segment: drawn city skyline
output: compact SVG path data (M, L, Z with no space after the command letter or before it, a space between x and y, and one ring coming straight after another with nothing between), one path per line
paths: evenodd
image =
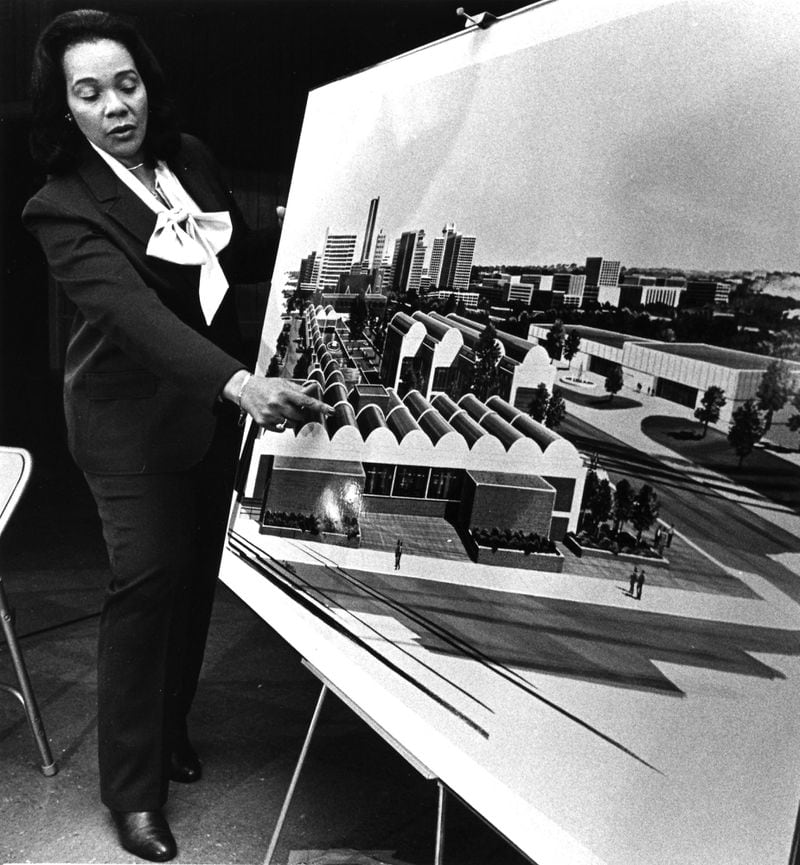
M800 154L794 144L800 135L800 59L794 50L800 29L799 13L778 0L780 15L763 16L743 2L736 17L711 4L688 8L675 4L555 38L506 55L493 63L443 71L437 79L391 81L391 63L385 64L391 92L376 96L358 76L312 92L290 199L277 274L296 268L300 259L318 247L326 231L363 236L366 202L380 195L383 208L376 225L390 239L421 226L435 234L447 221L478 238L475 261L486 264L573 263L595 254L641 266L713 270L798 270L796 240L800 209L785 183L800 174ZM700 35L712 31L719 36L711 44ZM324 93L324 108L310 110Z
M423 288L468 290L468 280L458 288L442 276L442 248L449 236L457 235L469 238L471 242L468 267L475 266L481 268L497 267L530 268L530 273L537 273L539 268L549 268L561 265L565 269L573 265L582 270L592 258L609 259L599 251L588 251L576 258L550 262L527 260L499 262L481 260L479 256L481 237L454 220L445 220L437 230L427 226L409 227L396 236L390 236L380 226L385 212L383 196L378 195L363 205L364 226L358 231L349 232L341 231L335 226L328 226L326 234L313 249L309 249L295 266L286 272L287 284L293 284L298 274L301 282L308 284L308 274L303 272L303 266L314 262L317 280L321 263L325 257L328 238L335 240L334 254L337 259L333 269L342 276L350 271L351 267L366 266L375 277L380 268L391 276L396 249L411 234L419 239L416 280L411 287L417 290L421 279ZM661 265L650 262L622 262L623 267L657 268ZM760 273L758 268L741 268L740 272ZM329 283L326 289L333 290Z

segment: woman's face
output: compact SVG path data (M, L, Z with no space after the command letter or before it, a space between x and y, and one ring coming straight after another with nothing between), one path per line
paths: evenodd
M146 89L130 53L122 44L107 38L96 41L79 43L71 46L65 51L62 61L66 84L66 97L68 106L78 127L88 140L129 167L144 160L142 148L147 128L148 102Z

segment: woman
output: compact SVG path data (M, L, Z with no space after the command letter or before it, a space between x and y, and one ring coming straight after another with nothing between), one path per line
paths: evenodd
M275 429L306 411L329 411L289 381L251 377L243 361L229 282L265 279L274 256L278 232L249 231L208 152L196 139L175 132L160 67L131 24L107 13L84 9L59 15L42 33L34 55L32 153L51 177L26 206L22 219L44 249L52 275L77 308L65 361L64 399L70 451L87 480L100 514L112 572L100 620L98 663L98 738L101 799L111 812L123 848L148 860L163 861L176 856L176 844L162 812L169 781L196 782L202 766L188 739L186 720L201 666L223 540L237 452L239 411L248 412L258 424Z

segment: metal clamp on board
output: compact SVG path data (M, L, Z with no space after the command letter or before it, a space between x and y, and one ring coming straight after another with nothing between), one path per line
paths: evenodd
M464 26L467 27L471 23L481 29L486 29L493 23L498 20L496 16L488 12L484 12L480 13L475 16L471 16L466 13L463 7L457 7L456 14L467 19Z

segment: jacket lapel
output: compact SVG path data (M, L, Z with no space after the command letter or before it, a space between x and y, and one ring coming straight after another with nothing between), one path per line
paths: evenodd
M108 216L137 238L146 246L155 227L156 215L125 184L121 182L106 164L91 148L87 148L85 157L77 170L97 200L100 207Z
M207 174L186 148L182 148L175 158L169 160L169 166L183 186L186 191L203 212L212 212L220 210L220 203L212 188L208 183Z

